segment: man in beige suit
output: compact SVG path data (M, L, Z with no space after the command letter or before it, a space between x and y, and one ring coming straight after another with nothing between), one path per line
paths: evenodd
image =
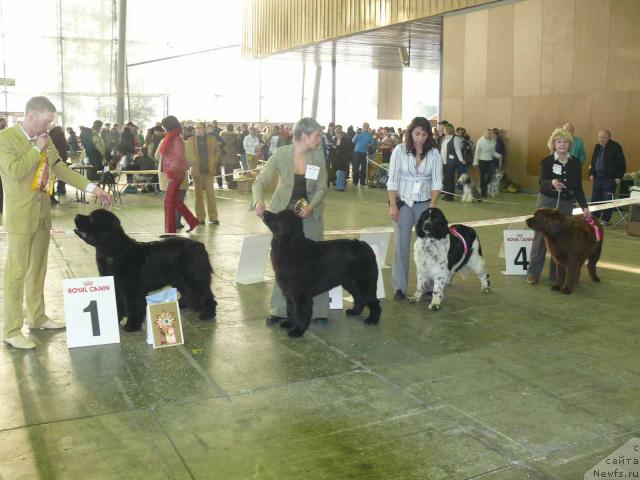
M220 157L220 149L218 141L213 135L207 135L205 124L201 122L196 125L196 135L189 138L186 143L185 148L186 157L191 167L191 174L194 180L195 198L195 214L201 224L204 224L206 218L204 205L203 190L206 195L206 203L209 219L212 224L219 224L218 215L215 198L213 180Z
M54 176L75 187L96 195L103 204L111 204L111 198L107 193L67 166L60 158L47 133L56 111L55 106L45 97L34 97L27 102L24 121L0 132L0 174L3 179L5 202L3 222L7 235L8 246L4 274L4 342L16 348L25 349L36 348L33 340L24 336L21 331L24 322L23 301L25 294L28 300L26 322L30 329L57 329L65 327L64 323L59 323L49 319L45 313L44 290L51 222L49 194Z

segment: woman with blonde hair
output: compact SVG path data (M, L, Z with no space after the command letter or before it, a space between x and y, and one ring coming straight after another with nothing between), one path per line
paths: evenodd
M571 216L576 201L580 206L586 218L591 216L582 187L581 166L579 160L570 156L569 152L573 144L573 137L569 131L557 127L549 138L548 144L551 154L541 160L540 181L540 188L536 208L556 208L566 215ZM546 248L544 237L540 232L535 232L528 271L527 282L532 285L536 284L544 267ZM551 261L550 270L550 278L555 281L555 263Z

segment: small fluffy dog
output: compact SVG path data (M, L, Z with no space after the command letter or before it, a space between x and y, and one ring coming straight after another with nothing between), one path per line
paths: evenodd
M460 202L470 203L478 198L478 188L476 184L472 179L470 173L466 172L459 176L457 183L462 186L463 190L463 194Z
M413 303L419 302L428 292L433 291L432 298L429 309L436 311L440 309L446 287L458 271L464 274L468 271L474 272L480 279L482 292L490 293L490 282L483 257L479 239L474 229L463 225L454 225L449 227L448 222L442 211L437 208L430 208L423 212L416 224L416 230L417 238L414 244L414 258L417 269L417 289L415 293L409 300Z
M579 280L580 272L583 264L588 260L588 271L591 278L594 282L601 282L596 273L596 265L601 255L603 240L603 230L598 220L592 217L591 221L587 221L581 216L574 217L564 215L558 209L540 208L526 222L530 228L544 235L547 248L557 267L556 282L551 288L569 295Z
M187 305L200 312L200 320L214 319L216 315L216 301L211 289L211 278L213 272L206 249L202 243L186 238L175 237L153 242L137 242L126 235L117 216L104 209L93 210L89 215L76 215L74 232L88 244L95 247L98 270L101 276L113 276L116 292L118 321L127 316L127 323L124 327L125 331L139 331L146 314L146 295L150 292L170 285L177 288Z
M497 169L491 179L487 187L487 192L489 196L494 197L500 192L501 183L505 173L501 170Z
M288 319L279 325L283 328L287 328L289 337L298 337L303 335L309 326L312 314L313 297L341 284L354 298L354 308L346 310L346 314L352 316L361 314L365 306L369 307L370 315L364 322L369 325L378 324L381 313L381 307L376 295L378 270L374 252L366 242L343 239L327 241L313 241L304 236L302 219L292 210L284 210L276 214L268 211L264 212L264 221L273 234L271 246L271 259L278 283L287 301Z

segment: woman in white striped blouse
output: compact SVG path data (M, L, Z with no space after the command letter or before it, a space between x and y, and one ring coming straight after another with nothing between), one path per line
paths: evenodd
M410 242L413 227L422 213L429 207L435 207L443 183L443 164L434 139L430 123L425 117L415 117L405 131L405 141L395 147L391 157L387 187L390 205L389 211L394 227L394 258L392 272L392 280L394 292L394 299L399 300L406 298L408 281Z

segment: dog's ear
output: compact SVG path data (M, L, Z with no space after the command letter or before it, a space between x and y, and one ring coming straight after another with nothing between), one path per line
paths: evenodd
M423 227L425 220L426 222L427 215L429 210L427 208L420 216L418 220L415 225L415 230L417 237L421 238L425 238L425 233Z
M448 233L448 222L442 211L436 208L432 209L433 213L431 217L432 222L433 226L433 234L434 238L439 239L445 238Z

